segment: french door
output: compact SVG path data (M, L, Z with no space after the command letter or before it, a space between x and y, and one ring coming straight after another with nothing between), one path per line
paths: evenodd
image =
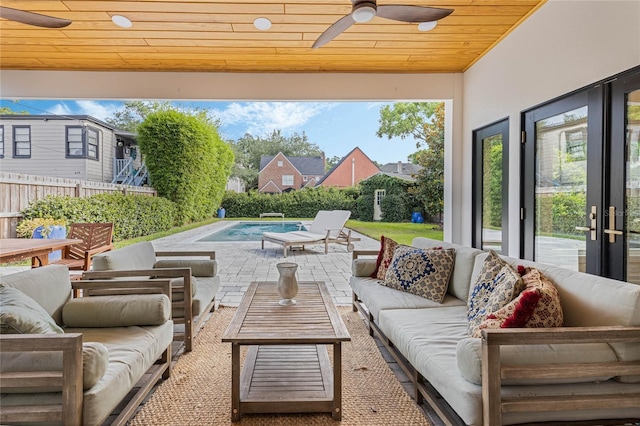
M508 254L508 157L509 135L509 119L503 120L473 131L473 180L472 203L473 212L472 235L472 246L483 250L492 249L499 253Z
M640 88L640 71L636 70L525 112L523 116L522 211L522 254L524 258L603 276L640 283L640 252Z

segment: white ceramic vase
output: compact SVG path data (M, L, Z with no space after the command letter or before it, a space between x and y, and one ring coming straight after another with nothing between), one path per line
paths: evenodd
M298 285L296 275L296 271L298 267L297 263L287 262L276 264L276 266L280 275L277 284L277 289L281 299L279 302L280 305L292 305L297 303L294 299L298 291Z

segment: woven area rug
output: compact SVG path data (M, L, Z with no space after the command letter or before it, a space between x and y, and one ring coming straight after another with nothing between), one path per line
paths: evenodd
M230 419L231 395L231 343L221 343L221 337L235 313L236 308L220 307L211 317L195 339L193 352L182 355L177 361L170 379L159 386L129 424L134 425L222 425L229 424L252 425L360 425L364 426L387 425L429 425L428 421L397 380L380 353L358 313L352 312L350 307L340 307L339 311L350 333L352 340L343 344L343 416L341 422L333 421L329 413L307 414L259 414L244 415L239 423L232 423Z

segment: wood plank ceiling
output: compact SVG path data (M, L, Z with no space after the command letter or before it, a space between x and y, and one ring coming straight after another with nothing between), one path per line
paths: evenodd
M428 32L419 31L416 24L402 23L375 17L371 22L355 25L320 49L311 49L313 42L333 23L352 11L349 0L200 0L181 1L177 0L102 1L98 0L2 0L2 6L25 10L72 20L72 24L62 29L45 29L0 19L0 69L52 70L166 71L293 72L462 72L471 65L546 0L379 0L380 5L407 4L454 9L453 13L439 22L436 28ZM111 20L112 15L124 15L134 23L130 29L119 28ZM252 23L259 17L269 18L273 25L267 32L256 29Z

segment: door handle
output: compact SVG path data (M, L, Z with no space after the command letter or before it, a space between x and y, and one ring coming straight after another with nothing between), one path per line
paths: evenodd
M589 227L581 226L575 227L575 229L581 231L590 232L590 237L593 242L597 239L597 206L593 205L595 206L591 206L591 211L589 215L590 225Z
M617 235L623 236L623 232L615 229L616 228L615 221L616 214L616 210L615 206L609 206L609 228L604 230L604 233L609 235L609 243L615 243Z

